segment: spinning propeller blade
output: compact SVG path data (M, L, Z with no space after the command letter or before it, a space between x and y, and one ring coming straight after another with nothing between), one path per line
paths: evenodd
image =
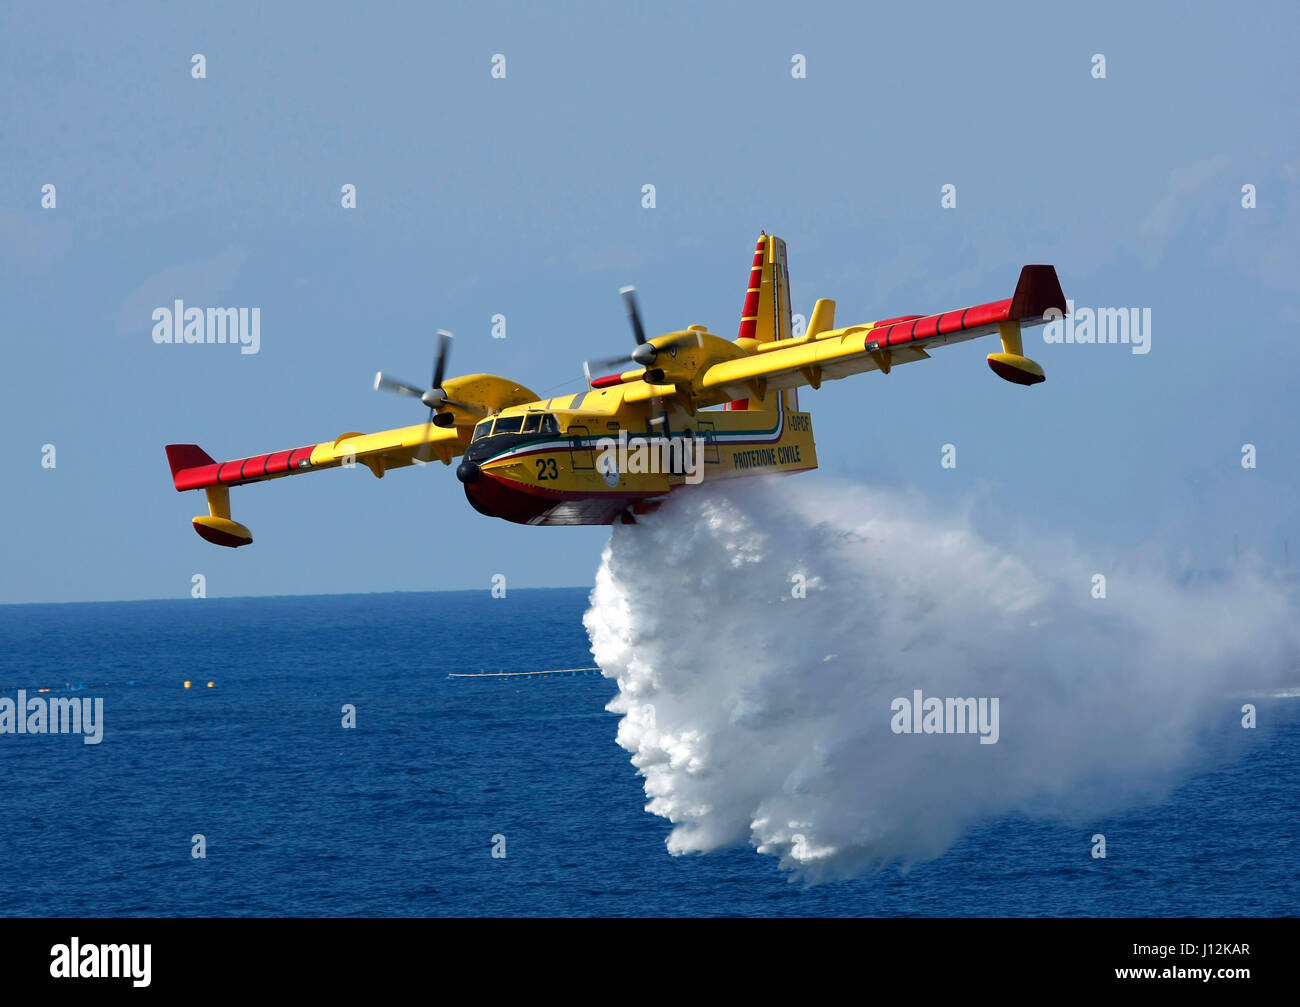
M419 398L424 405L429 407L425 446L421 448L421 456L425 461L429 460L430 449L429 444L433 426L439 425L437 418L443 416L454 422L451 414L438 413L442 409L449 406L478 417L486 415L487 411L481 407L449 398L442 387L453 334L446 330L439 329L436 334L435 351L430 387L426 390L391 377L387 377L381 372L376 374L374 385L376 390L386 390Z

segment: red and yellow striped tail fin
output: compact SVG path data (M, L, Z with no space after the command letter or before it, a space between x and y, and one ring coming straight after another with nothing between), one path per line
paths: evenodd
M752 340L756 345L790 337L792 333L792 319L786 247L782 239L767 235L764 230L758 239L751 267L737 341ZM727 404L726 409L741 410L749 408L749 399L740 399Z

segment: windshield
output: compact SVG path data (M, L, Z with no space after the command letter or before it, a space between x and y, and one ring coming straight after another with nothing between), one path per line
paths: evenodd
M556 416L549 414L531 413L526 416L507 416L483 420L475 426L471 441L477 441L490 435L526 433L538 433L558 436L560 429Z

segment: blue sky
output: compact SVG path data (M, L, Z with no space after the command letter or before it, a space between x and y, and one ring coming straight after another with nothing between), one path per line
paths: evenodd
M759 228L787 239L796 311L832 296L843 324L1009 297L1023 262L1052 262L1076 305L1151 308L1152 348L1027 343L1049 380L1030 390L999 382L984 365L991 339L939 350L929 361L808 391L822 471L798 478L907 487L972 516L989 537L1068 536L1108 562L1149 552L1214 567L1239 547L1279 561L1284 539L1295 543L1300 163L1295 123L1299 10L1293 5L1094 4L1066 13L1047 5L619 5L223 5L6 6L0 14L0 291L3 295L3 602L185 597L199 571L213 596L484 587L500 571L513 587L590 584L607 530L517 527L473 512L449 468L405 469L377 481L361 468L235 489L233 514L253 530L255 545L235 552L208 547L188 526L203 497L172 490L162 445L192 441L224 459L419 421L409 401L370 390L375 369L422 380L437 327L457 333L453 371L506 373L539 392L579 391L582 359L630 344L616 290L635 281L649 328L662 332L699 322L732 337ZM153 344L151 311L178 298L191 304L261 307L261 351ZM957 445L957 469L939 467L942 444ZM340 208L342 184L357 186L357 209ZM1241 468L1242 444L1257 446L1258 468ZM957 186L957 208L940 208L942 185ZM190 77L192 54L205 54L207 79ZM489 337L495 313L507 316L507 339ZM657 207L641 208L642 184L656 185ZM791 78L793 54L806 56L807 79ZM40 207L44 184L56 185L57 208ZM491 78L494 53L506 55L506 79ZM1242 185L1256 186L1257 208L1241 207ZM45 443L57 447L57 468L40 466ZM1094 53L1106 56L1106 79L1091 77Z

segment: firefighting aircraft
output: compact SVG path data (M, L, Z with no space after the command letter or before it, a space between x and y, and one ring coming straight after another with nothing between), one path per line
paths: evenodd
M730 341L697 324L647 340L633 289L622 290L636 343L632 353L601 364L631 362L631 369L593 380L587 368L587 392L544 399L515 381L494 375L445 376L451 334L442 332L428 389L378 374L374 386L417 398L429 411L426 422L376 433L346 432L326 442L219 463L193 443L165 446L176 490L205 490L209 514L193 517L194 529L207 541L232 548L252 543L251 531L231 518L229 487L344 466L363 465L381 479L391 470L437 460L448 466L460 456L456 473L472 506L482 514L533 525L611 524L654 509L671 491L702 482L735 477L808 471L817 466L811 419L799 406L797 389L873 370L889 373L894 366L928 358L933 348L998 332L1002 349L986 358L996 376L1023 386L1044 381L1043 368L1023 355L1022 329L1043 323L1048 308L1065 314L1066 303L1053 265L1025 265L1011 298L928 315L910 315L836 328L834 300L818 299L802 336L793 335L785 243L763 232L755 249L738 337Z

